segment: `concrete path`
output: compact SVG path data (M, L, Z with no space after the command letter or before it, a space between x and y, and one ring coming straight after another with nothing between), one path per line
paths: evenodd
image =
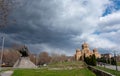
M13 71L4 71L6 72L2 72L0 76L11 76L13 73Z
M116 66L114 65L105 65L105 68L110 68L108 69L116 70ZM120 66L117 66L118 71L120 71ZM104 67L104 65L100 66L103 67Z

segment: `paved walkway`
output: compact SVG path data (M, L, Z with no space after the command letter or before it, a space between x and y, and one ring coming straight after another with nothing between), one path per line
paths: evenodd
M1 72L1 76L11 76L13 73L13 71L6 71L2 73Z
M116 70L116 66L114 65L105 65L105 68L107 68L111 69ZM120 71L120 66L117 66L118 71ZM101 66L104 67L104 65Z

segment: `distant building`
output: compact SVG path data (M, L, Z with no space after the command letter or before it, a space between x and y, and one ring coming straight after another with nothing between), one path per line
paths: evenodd
M79 48L78 50L77 48L75 56L76 61L77 60L81 60L82 58L82 53Z
M101 58L101 54L98 52L97 48L94 48L93 50L93 54L95 54L96 58Z
M101 54L101 57L107 58L111 58L113 56L109 53L105 53L107 54Z
M92 52L89 48L89 45L88 44L84 42L84 44L82 44L82 50L78 49L77 49L75 54L75 58L77 61L82 60L83 60L84 54L86 58L87 57L88 57L94 54L95 54L96 58L100 58L101 56L101 54L97 51L96 47L95 50L94 48Z
M120 56L119 54L116 58L117 61L120 62Z

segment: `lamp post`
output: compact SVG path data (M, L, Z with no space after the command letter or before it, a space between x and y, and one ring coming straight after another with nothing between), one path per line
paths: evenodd
M116 54L114 49L114 55L115 61L116 71L118 71L117 64L117 59Z
M3 36L2 39L2 46L1 55L0 66L0 71L2 68L2 63L3 59L2 61L3 57L3 53L4 47L4 42L5 38Z
M104 65L104 69L105 67L106 57L104 53L103 55L102 64ZM105 51L105 49L103 48L99 48L103 51Z
M104 67L105 69L105 64L106 60L105 54L103 58L104 58Z

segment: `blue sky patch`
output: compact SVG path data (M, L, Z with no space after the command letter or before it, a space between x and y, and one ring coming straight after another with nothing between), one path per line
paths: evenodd
M104 13L103 12L103 16L105 16L112 13L113 12L120 10L120 0L110 0L113 2L110 4L105 6L107 7Z

